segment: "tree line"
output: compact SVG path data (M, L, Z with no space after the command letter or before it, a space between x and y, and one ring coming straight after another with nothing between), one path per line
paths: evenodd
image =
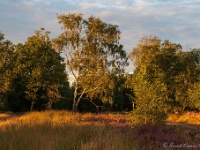
M182 113L186 110L200 110L200 49L193 49L189 51L183 51L180 44L172 43L168 40L162 41L157 37L143 37L130 54L127 54L120 42L120 31L118 26L104 22L100 19L92 16L86 19L83 18L83 14L62 14L57 16L59 22L62 26L62 32L56 39L50 39L49 34L51 33L43 28L35 32L35 35L28 37L25 43L13 44L9 40L5 40L2 32L0 35L0 110L23 111L41 110L52 109L67 109L75 111L99 111L103 110L116 111L128 111L132 110L139 120L145 122L153 120L161 120L165 118L168 113ZM135 68L132 74L126 73L125 68L129 65L134 65ZM71 86L69 82L69 74L73 81ZM127 63L129 58L133 64Z

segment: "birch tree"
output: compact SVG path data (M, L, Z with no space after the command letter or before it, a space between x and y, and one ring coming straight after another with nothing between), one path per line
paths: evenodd
M108 101L112 104L112 90L114 86L114 82L112 78L113 75L119 75L124 72L124 68L127 64L127 60L126 53L123 49L123 46L119 43L120 37L120 31L117 25L107 24L109 23L104 22L98 18L92 16L87 19L83 19L83 14L62 14L58 16L59 23L63 25L62 26L63 33L58 36L58 38L54 39L54 45L57 50L65 54L66 60L66 64L69 71L72 75L74 80L74 88L73 111L77 111L78 105L84 94L91 98L100 97L104 101Z

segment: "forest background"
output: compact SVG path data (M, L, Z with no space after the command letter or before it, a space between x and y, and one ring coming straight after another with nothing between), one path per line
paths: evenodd
M156 36L143 37L133 49L131 53L127 54L120 42L120 31L118 26L104 22L100 19L93 16L84 19L82 14L62 14L58 16L58 21L62 26L62 32L56 39L50 39L49 34L51 33L43 28L35 32L35 35L28 37L25 43L14 44L10 41L5 39L1 32L0 41L0 109L4 111L7 110L16 112L25 111L56 109L64 109L83 112L120 111L133 111L137 117L138 120L143 122L164 120L168 113L182 113L186 111L200 111L200 49L183 50L180 44L170 42L169 40L162 41ZM134 65L134 69L132 73L125 72L127 65ZM73 81L70 85L69 79L73 75Z

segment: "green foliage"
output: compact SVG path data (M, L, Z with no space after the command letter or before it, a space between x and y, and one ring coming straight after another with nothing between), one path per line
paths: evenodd
M134 93L136 97L134 100L135 100L136 108L133 112L135 116L136 121L139 123L152 123L161 121L165 120L167 116L166 114L164 100L166 90L166 86L158 79L156 79L152 82L150 82L146 79L145 78L146 74L144 69L135 73L132 78Z
M131 111L133 109L132 106L132 99L130 98L131 96L134 100L134 92L133 94L132 89L126 87L125 84L127 78L126 75L122 75L120 76L116 76L115 79L115 84L113 92L114 92L113 97L112 110L113 111Z
M14 51L13 46L11 42L7 40L4 40L4 34L0 33L0 110L5 110L6 108L6 100L9 93L13 90L12 87L12 67L13 63L12 58L13 60L13 55Z
M11 68L13 61L12 63L13 53L13 46L11 42L7 40L4 40L4 36L1 32L0 35L0 94L7 93L5 92L11 91L11 79L12 79Z
M127 81L127 87L134 89L134 93L136 97L136 109L134 112L139 122L148 122L161 121L166 118L166 113L171 112L176 112L183 113L187 107L195 108L199 108L199 99L198 89L199 70L198 63L199 59L197 51L185 52L181 51L181 47L179 44L175 44L171 43L166 39L163 43L156 37L144 37L133 51L130 55L130 57L134 63L136 70L134 71L134 75L130 75Z
M196 81L189 85L187 93L188 95L188 99L190 100L189 107L199 110L200 110L200 50L198 49L194 49L190 52L194 55L193 59L196 61L194 61L196 64L195 68L195 72L193 72L193 77L195 76Z
M65 66L62 62L63 60L59 54L53 48L47 32L43 35L43 29L40 31L36 31L34 36L29 37L25 44L19 44L16 46L15 57L16 61L14 67L14 72L16 88L20 83L22 88L20 92L24 92L24 99L30 100L31 104L30 109L31 111L37 100L42 100L42 99L47 101L46 106L47 109L51 108L53 102L59 101L60 97L59 88L66 79Z
M200 110L200 82L198 82L194 84L193 83L192 87L190 87L187 94L188 94L188 99L190 99L189 107L190 105L190 107L195 109Z
M135 49L134 47L132 54L131 53L131 58L135 61L136 69L133 75L129 75L126 83L128 87L134 89L135 99L134 103L136 104L136 108L133 113L134 113L137 122L140 123L146 123L150 122L152 123L160 121L163 121L166 117L164 99L166 95L166 86L162 79L163 78L163 74L162 72L157 66L154 62L157 53L158 54L160 50L160 42L156 37L152 38L150 38L144 37L141 41Z

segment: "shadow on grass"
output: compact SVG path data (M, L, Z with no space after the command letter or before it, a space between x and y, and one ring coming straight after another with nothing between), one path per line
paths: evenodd
M26 112L20 112L16 113L10 112L1 112L0 110L0 121L4 121L14 118L22 116L26 114L28 113Z

